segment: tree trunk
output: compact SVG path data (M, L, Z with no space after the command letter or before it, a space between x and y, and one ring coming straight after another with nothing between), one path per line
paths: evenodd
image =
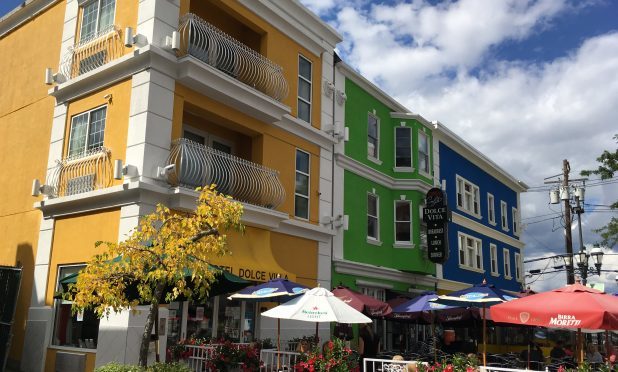
M154 321L158 313L158 307L160 302L162 298L163 292L165 285L160 282L155 289L153 296L153 301L151 302L149 311L143 333L140 347L139 360L138 364L142 367L146 367L147 365L148 353L149 345L151 341L151 337Z

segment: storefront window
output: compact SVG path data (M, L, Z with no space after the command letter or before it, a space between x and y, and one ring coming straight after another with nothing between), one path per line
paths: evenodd
M209 339L212 337L214 322L213 324L214 306L215 299L209 299L205 304L198 304L194 302L188 302L187 331L188 338L197 339Z
M52 341L52 345L92 349L96 349L98 337L99 320L92 310L87 310L77 314L72 314L71 310L72 302L65 300L55 300L55 313L54 332ZM59 267L57 290L61 290L60 280L77 272L85 266L83 264L78 266L65 266Z
M169 311L168 316L167 343L171 345L177 343L184 337L181 337L182 325L182 320L183 308L184 302L170 302L168 309Z

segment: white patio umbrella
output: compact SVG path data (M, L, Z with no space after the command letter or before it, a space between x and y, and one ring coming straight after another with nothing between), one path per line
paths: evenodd
M354 323L371 323L372 320L360 312L356 310L339 299L331 292L324 288L316 287L293 299L261 314L263 316L274 318L296 320L310 322L316 322L316 339L317 337L317 323L325 322Z

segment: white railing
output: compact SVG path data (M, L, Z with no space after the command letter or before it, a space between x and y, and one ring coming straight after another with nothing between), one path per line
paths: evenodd
M262 366L261 371L282 371L280 370L293 371L295 366L300 360L300 353L296 352L284 351L279 351L272 349L267 350L261 350L260 355L260 359Z
M196 15L188 12L179 21L179 31L181 38L181 47L179 51L179 56L190 55L213 67L279 101L283 100L287 96L289 89L282 68L259 53Z
M408 372L408 370L417 370L415 369L409 369L408 366L409 364L413 365L420 364L428 365L426 362L409 361L398 361L386 359L366 358L362 360L364 371L372 371L395 372Z
M263 166L192 141L183 138L173 141L172 146L168 160L168 164L175 164L174 169L166 174L168 183L174 186L182 186L194 188L215 183L219 192L232 196L235 200L272 209L277 208L285 199L285 190L280 180L278 171Z
M70 48L64 56L60 67L60 71L66 79L71 79L91 71L108 63L122 56L124 49L121 37L121 32L119 27L113 25L86 39L80 41Z
M109 187L112 182L112 166L110 157L111 151L104 147L91 150L83 154L71 156L61 160L57 160L57 165L51 172L47 183L52 187L52 197L59 197L72 195Z
M479 366L479 371L482 372L511 372L530 371L534 371L536 370L520 369L513 369L509 368L493 367L489 366L485 367L483 366ZM544 371L549 371L549 369L545 367Z
M185 345L185 349L190 353L185 362L193 372L205 372L209 371L207 364L218 347L223 344L209 344L207 345ZM233 345L235 348L239 348L243 346L248 346L250 343L234 343Z

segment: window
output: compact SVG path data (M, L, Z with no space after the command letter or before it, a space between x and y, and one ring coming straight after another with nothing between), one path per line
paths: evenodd
M515 277L517 281L521 281L523 276L522 273L522 266L521 257L520 253L514 253L515 265Z
M503 251L504 269L504 277L507 279L512 279L511 274L510 255L510 251L504 247Z
M395 243L411 243L411 202L404 200L396 200L395 203Z
M308 153L297 149L296 154L296 175L295 198L295 216L300 218L307 219L309 218L309 181L310 157Z
M494 225L496 224L495 213L495 200L493 195L489 193L487 194L488 212L488 219L489 223Z
M428 244L427 235L427 224L424 222L423 217L423 209L426 207L422 203L419 207L419 211L420 231L420 244L422 249L427 249Z
M379 232L378 197L377 195L369 193L367 196L367 237L370 239L379 240Z
M379 157L379 119L375 116L371 114L368 114L368 157L376 159L380 158Z
M456 190L457 194L457 204L458 208L463 210L480 218L480 205L479 207L480 194L479 187L472 183L459 176L457 176Z
M507 204L507 203L503 201L501 201L501 222L502 228L503 230L508 231L509 230L508 225Z
M311 121L311 107L312 99L311 101L312 83L312 63L307 59L299 55L298 96L298 118L303 120L309 124Z
M490 252L491 270L491 274L495 276L499 276L498 269L498 268L497 245L493 244L490 244Z
M385 290L381 288L365 287L359 287L361 293L368 296L372 297L380 301L386 302Z
M80 41L90 39L107 31L112 27L114 19L115 7L115 0L93 0L85 2L82 8L82 15L80 33Z
M69 142L68 157L84 155L87 151L99 149L103 146L107 106L101 107L72 117Z
M411 169L412 165L411 142L411 128L405 127L395 127L395 140L396 144L395 155L395 168L406 168Z
M519 228L518 224L519 222L519 218L518 209L513 207L512 210L512 218L513 230L513 234L518 235L519 235Z
M483 271L482 248L482 241L462 233L458 233L459 251L459 261L460 267L471 269L478 271Z
M420 131L418 132L419 136L418 151L419 170L421 173L430 174L430 169L429 144L427 135Z
M99 320L92 310L86 310L82 313L74 314L71 313L72 302L59 299L55 301L55 316L52 345L83 348L96 349L97 345L99 326ZM70 275L74 275L86 266L82 265L74 266L62 266L58 268L57 285L57 291L62 290L60 280Z

